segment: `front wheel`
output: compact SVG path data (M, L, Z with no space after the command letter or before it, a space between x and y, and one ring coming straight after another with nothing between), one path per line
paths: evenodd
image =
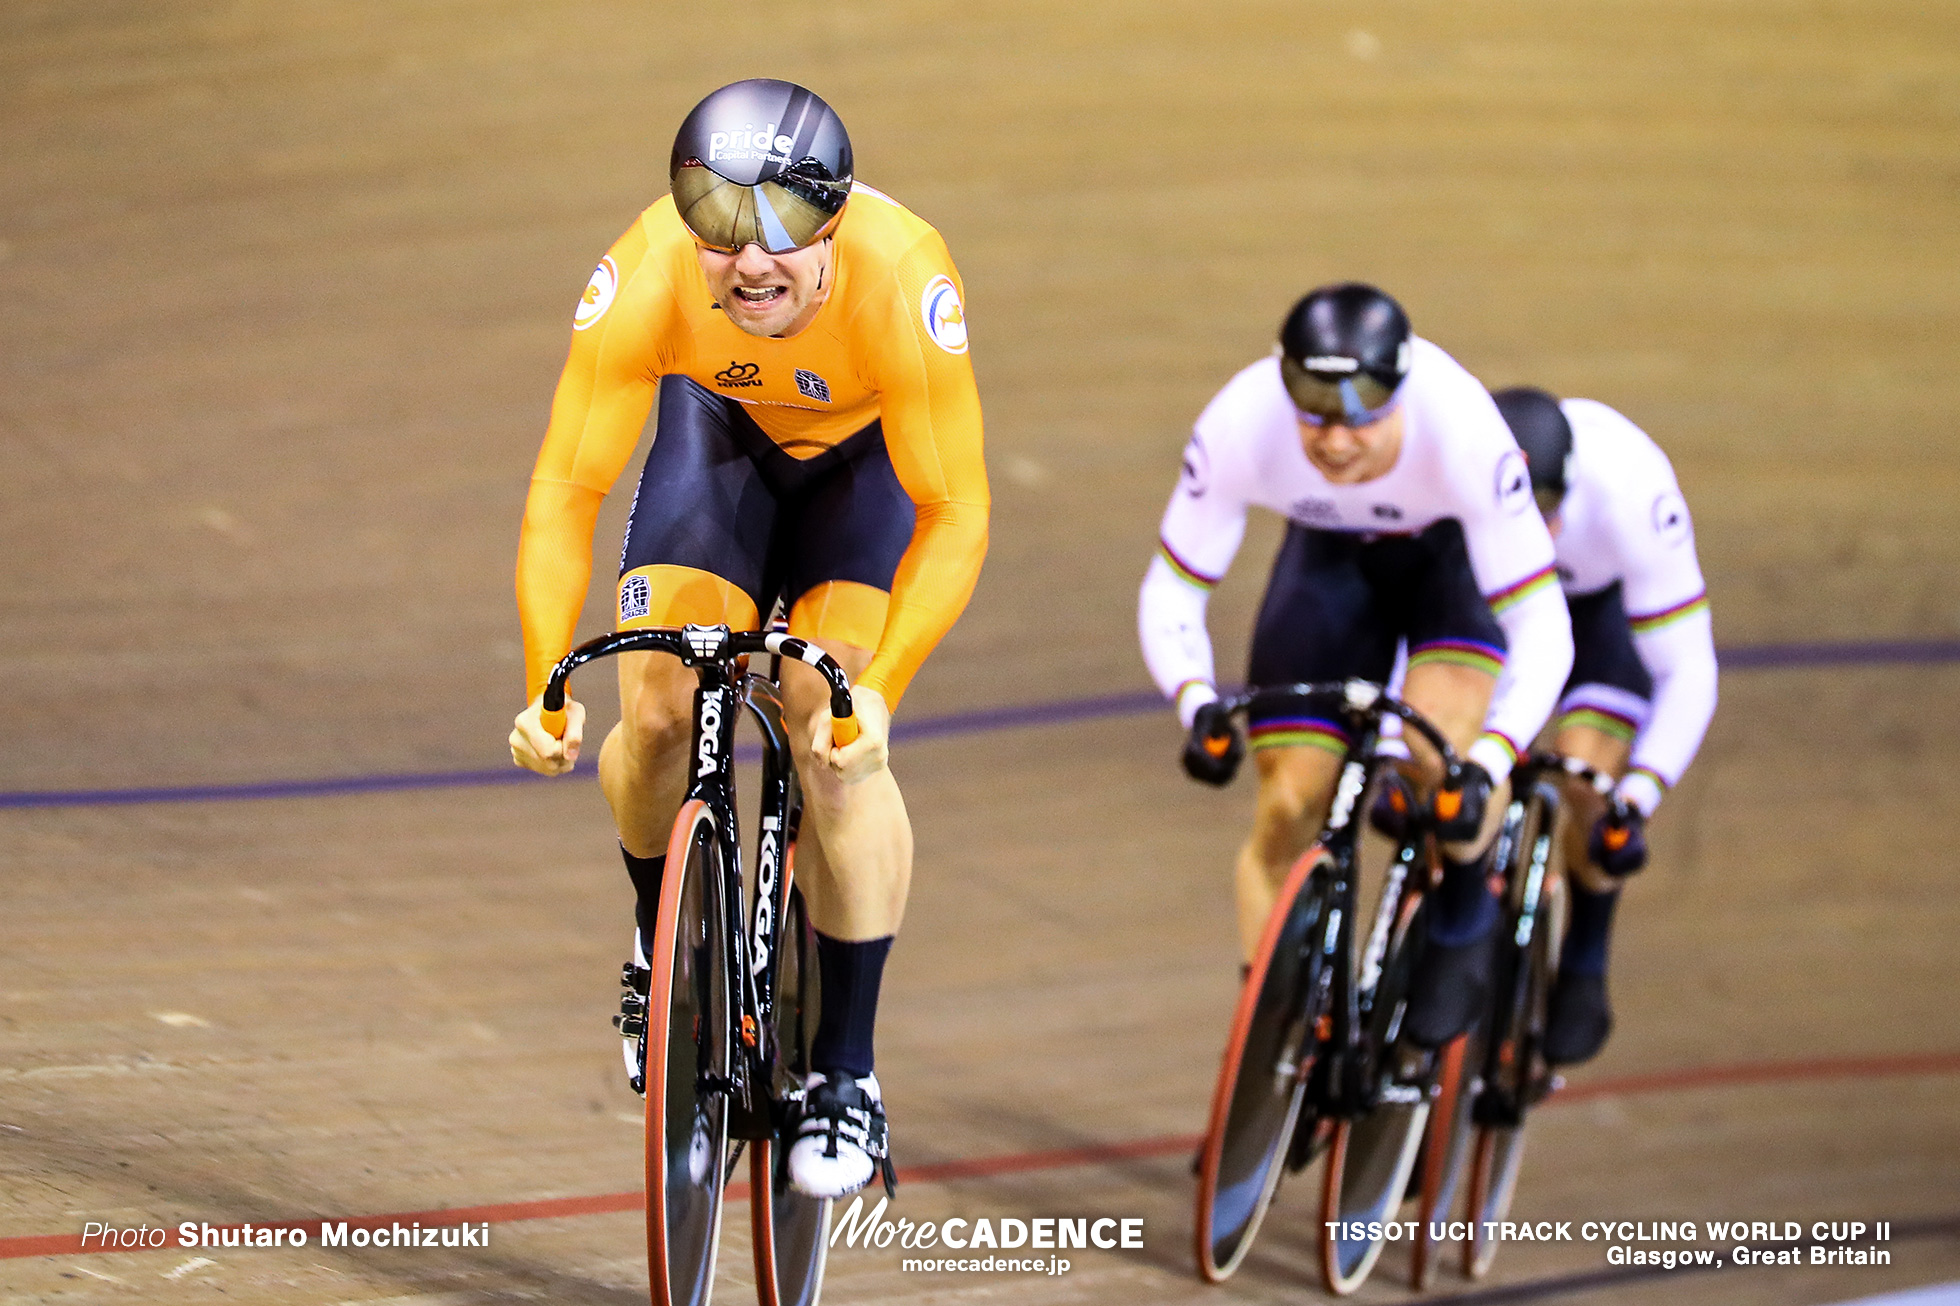
M1244 983L1215 1088L1209 1126L1200 1156L1196 1217L1196 1252L1200 1273L1207 1281L1220 1282L1233 1273L1246 1255L1279 1182L1300 1117L1315 1048L1315 1027L1323 1011L1318 950L1326 909L1324 879L1314 874L1328 858L1317 845L1297 862L1285 880Z
M731 1006L720 831L712 811L697 799L681 807L669 845L658 922L649 959L652 971L647 1044L646 1107L647 1238L652 1306L707 1306L712 1291L727 1165Z
M1320 1251L1323 1284L1330 1292L1344 1296L1357 1290L1370 1274L1386 1243L1385 1226L1396 1220L1410 1182L1430 1112L1429 1086L1433 1073L1434 1055L1396 1043L1417 955L1424 943L1418 923L1422 895L1405 883L1387 890L1398 895L1382 907L1390 924L1382 961L1372 986L1360 995L1367 1004L1367 1060L1377 1082L1379 1098L1363 1116L1342 1119L1335 1128L1322 1175Z

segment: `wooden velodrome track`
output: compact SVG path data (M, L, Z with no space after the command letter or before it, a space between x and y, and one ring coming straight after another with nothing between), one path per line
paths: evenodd
M1960 823L1960 381L1952 364L1960 316L1960 18L1946 5L1677 2L1179 6L840 2L714 10L666 4L9 1L0 31L0 689L8 709L0 832L0 1302L472 1303L644 1301L636 1113L608 1026L628 891L591 781L28 808L18 794L495 770L520 686L510 575L518 508L579 290L594 259L660 187L670 132L694 98L736 76L785 75L821 89L851 124L863 175L941 227L964 271L994 472L997 529L982 589L905 704L907 721L952 724L898 751L920 845L914 905L890 974L879 1048L907 1181L896 1214L1141 1216L1142 1252L1077 1254L1066 1276L902 1273L897 1250L835 1253L830 1301L1277 1302L1310 1297L1310 1183L1290 1187L1252 1262L1224 1289L1190 1274L1188 1136L1200 1128L1236 978L1225 866L1248 813L1248 785L1219 797L1181 779L1169 715L1139 708L1132 602L1190 419L1306 286L1342 276L1378 280L1479 376L1611 401L1670 450L1695 512L1722 645L1735 650L1704 756L1656 826L1656 864L1630 892L1617 949L1618 1038L1536 1122L1517 1215L1534 1219L1892 1219L1892 1266L1610 1277L1596 1243L1509 1246L1482 1301L1817 1303L1960 1279L1960 910L1951 891ZM490 1207L490 1250L73 1253L82 1225L279 1220ZM1213 607L1224 664L1237 665L1274 531L1262 525ZM725 1234L724 1299L747 1297L746 1220ZM1403 1260L1392 1252L1363 1299L1400 1299ZM625 505L613 503L596 544L603 577ZM601 734L611 694L588 685Z

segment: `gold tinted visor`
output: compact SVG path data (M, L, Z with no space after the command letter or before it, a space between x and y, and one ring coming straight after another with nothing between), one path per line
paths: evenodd
M787 172L775 179L745 187L729 181L698 162L689 161L672 178L673 197L682 220L700 245L725 253L735 253L748 244L758 244L768 253L781 254L808 246L828 234L838 220L849 194L849 182L821 180Z
M1399 386L1386 384L1370 373L1359 370L1342 374L1309 371L1299 362L1282 353L1280 360L1280 370L1283 382L1294 404L1304 415L1321 423L1333 422L1353 427L1379 420L1391 405Z

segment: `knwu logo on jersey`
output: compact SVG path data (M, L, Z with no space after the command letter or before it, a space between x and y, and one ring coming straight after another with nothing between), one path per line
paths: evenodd
M724 388L737 388L760 387L763 383L759 376L760 369L759 364L732 361L727 367L716 373L714 378L717 385Z

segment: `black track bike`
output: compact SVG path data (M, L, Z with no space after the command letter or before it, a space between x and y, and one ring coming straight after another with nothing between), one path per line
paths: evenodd
M1492 864L1505 878L1493 1004L1460 1058L1462 1082L1444 1096L1452 1103L1448 1120L1433 1131L1423 1178L1418 1240L1414 1249L1412 1283L1425 1288L1435 1259L1435 1241L1428 1237L1431 1221L1445 1222L1461 1191L1469 1236L1463 1240L1462 1271L1474 1279L1487 1273L1497 1249L1484 1224L1507 1219L1522 1161L1528 1112L1562 1085L1543 1055L1547 1009L1564 931L1565 895L1559 824L1564 777L1574 778L1607 799L1610 813L1623 825L1628 811L1612 794L1614 779L1583 762L1549 752L1533 752L1512 770L1512 793L1493 847Z
M1344 720L1350 739L1325 827L1284 881L1243 985L1214 1093L1209 1126L1200 1155L1195 1248L1201 1276L1216 1283L1234 1272L1248 1252L1282 1177L1324 1153L1319 1244L1323 1283L1333 1293L1351 1293L1367 1278L1385 1243L1364 1226L1395 1219L1406 1194L1445 1057L1399 1038L1408 991L1424 932L1423 902L1435 867L1432 830L1418 820L1391 860L1370 929L1362 936L1357 883L1362 800L1391 759L1379 752L1384 718L1398 717L1438 751L1446 768L1437 806L1447 813L1463 792L1463 765L1433 724L1371 682L1353 680L1258 689L1226 699L1225 710L1238 714L1263 699L1306 700Z
M547 711L562 709L567 677L589 661L628 651L655 651L676 656L697 674L688 788L670 839L654 938L648 943L651 978L644 1014L648 1255L653 1306L705 1306L712 1292L725 1187L747 1145L757 1294L764 1306L813 1306L821 1290L831 1203L795 1192L788 1184L786 1126L801 1095L818 1009L815 937L792 871L801 804L775 671L785 657L811 665L829 681L835 740L844 744L857 734L847 673L814 645L780 632L736 633L723 625L614 632L579 646L554 667L542 702ZM745 709L763 737L754 892L745 896L733 775L735 727ZM748 674L748 657L770 654L772 674Z

